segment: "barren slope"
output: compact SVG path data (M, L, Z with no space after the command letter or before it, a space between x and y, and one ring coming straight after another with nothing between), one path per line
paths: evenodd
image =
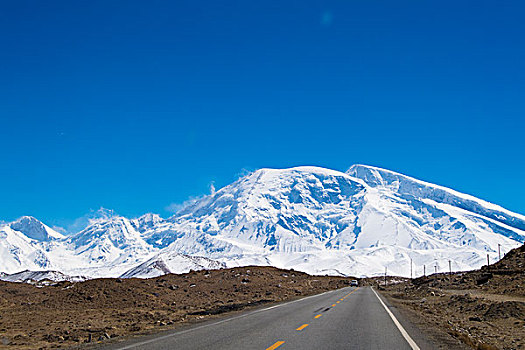
M346 286L348 280L338 277L315 277L299 272L266 267L246 267L229 269L193 272L181 275L167 275L151 279L98 279L75 283L61 282L54 285L40 288L22 283L0 282L0 348L19 349L46 348L71 346L100 340L156 331L220 314L266 303L288 300Z

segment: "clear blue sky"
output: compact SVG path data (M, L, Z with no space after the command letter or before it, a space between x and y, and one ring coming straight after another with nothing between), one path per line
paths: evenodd
M0 3L0 219L11 220L26 213L51 224L63 224L102 206L131 217L152 211L167 217L165 207L208 192L209 184L221 187L235 180L244 169L316 165L344 171L355 162L384 167L474 195L525 214L525 8L522 1L301 1L8 1Z

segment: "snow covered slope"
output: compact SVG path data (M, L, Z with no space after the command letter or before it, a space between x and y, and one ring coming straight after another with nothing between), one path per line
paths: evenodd
M85 229L69 238L65 241L67 248L63 253L62 258L57 264L61 267L61 271L67 269L69 274L83 274L99 276L118 276L134 266L143 262L157 252L156 248L146 243L141 234L129 219L116 215L111 217L94 221ZM69 251L74 251L74 256L77 261L76 268L66 267L72 259L67 255Z
M10 222L10 227L14 230L19 232L23 234L27 237L39 241L49 241L55 239L63 239L64 236L44 224L35 218L30 216L24 216L19 219L11 223Z
M171 250L165 250L152 258L122 274L121 278L150 278L170 273L174 273L178 274L182 273L186 273L192 270L197 271L207 269L215 269L226 268L225 264L203 257L183 255Z
M421 275L424 264L430 272L435 265L440 270L448 269L449 259L454 270L475 269L486 263L486 254L493 261L498 257L498 245L505 252L525 241L525 217L474 197L386 170L368 166L354 165L346 173L317 167L301 167L286 169L261 169L187 206L168 220L152 213L133 220L107 212L89 219L89 226L74 235L63 237L31 219L23 219L0 227L0 271L12 273L24 270L56 270L69 275L84 275L92 277L149 277L171 272L253 264L290 268L316 274L359 275L378 275L387 268L389 273L410 276L410 260L414 262L415 275Z
M353 165L346 173L350 175L362 179L370 186L388 188L404 198L426 198L436 202L451 205L485 217L501 223L521 230L525 230L525 216L511 212L501 207L469 195L458 192L448 188L432 184L409 177L404 175L380 168L362 165Z
M16 272L27 269L35 270L48 269L52 267L50 258L41 243L26 236L22 233L13 229L8 224L0 227L0 267L1 271L9 273Z
M55 282L64 281L76 282L83 281L87 279L87 277L81 276L69 276L57 271L32 271L27 270L13 274L8 274L0 275L0 280L12 282L20 282L29 283L38 282L42 281L47 280Z
M29 230L27 225L19 226L20 221L26 222L24 218L0 227L0 270L11 274L25 270L38 271L56 270L69 275L85 275L91 277L103 277L118 276L134 266L143 262L155 254L159 250L145 242L130 220L119 216L111 216L92 220L89 226L76 234L66 237L57 233L46 238L42 231L38 232L34 228L44 227L46 233L49 228L33 218ZM22 229L19 231L13 228Z

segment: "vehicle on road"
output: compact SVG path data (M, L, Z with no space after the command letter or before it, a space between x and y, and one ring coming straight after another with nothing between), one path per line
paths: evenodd
M357 287L359 286L357 285L359 285L357 280L353 280L350 282L350 286Z

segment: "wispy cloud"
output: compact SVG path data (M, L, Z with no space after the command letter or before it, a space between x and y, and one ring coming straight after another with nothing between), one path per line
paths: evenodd
M204 195L203 196L191 197L183 202L181 203L177 203L175 202L170 204L164 208L166 212L168 212L174 214L193 204L199 200L207 196Z
M170 204L164 208L165 211L173 214L178 212L179 211L185 206L184 203L172 203Z
M66 229L60 226L53 225L51 228L55 231L60 233L64 235L67 235L68 233Z
M107 219L117 214L112 210L101 207L98 210L90 209L89 213L86 214L76 219L72 220L68 220L57 223L62 226L55 226L52 228L59 232L65 234L73 234L81 231L95 221L103 219Z
M168 205L164 208L165 211L174 214L178 212L179 212L185 208L192 205L196 202L208 196L212 196L216 193L215 182L216 181L211 181L208 186L209 188L210 193L208 195L194 196L189 197L188 199L181 203L174 202Z
M247 176L251 174L256 170L254 169L242 168L236 175L237 179L239 179L243 177Z

